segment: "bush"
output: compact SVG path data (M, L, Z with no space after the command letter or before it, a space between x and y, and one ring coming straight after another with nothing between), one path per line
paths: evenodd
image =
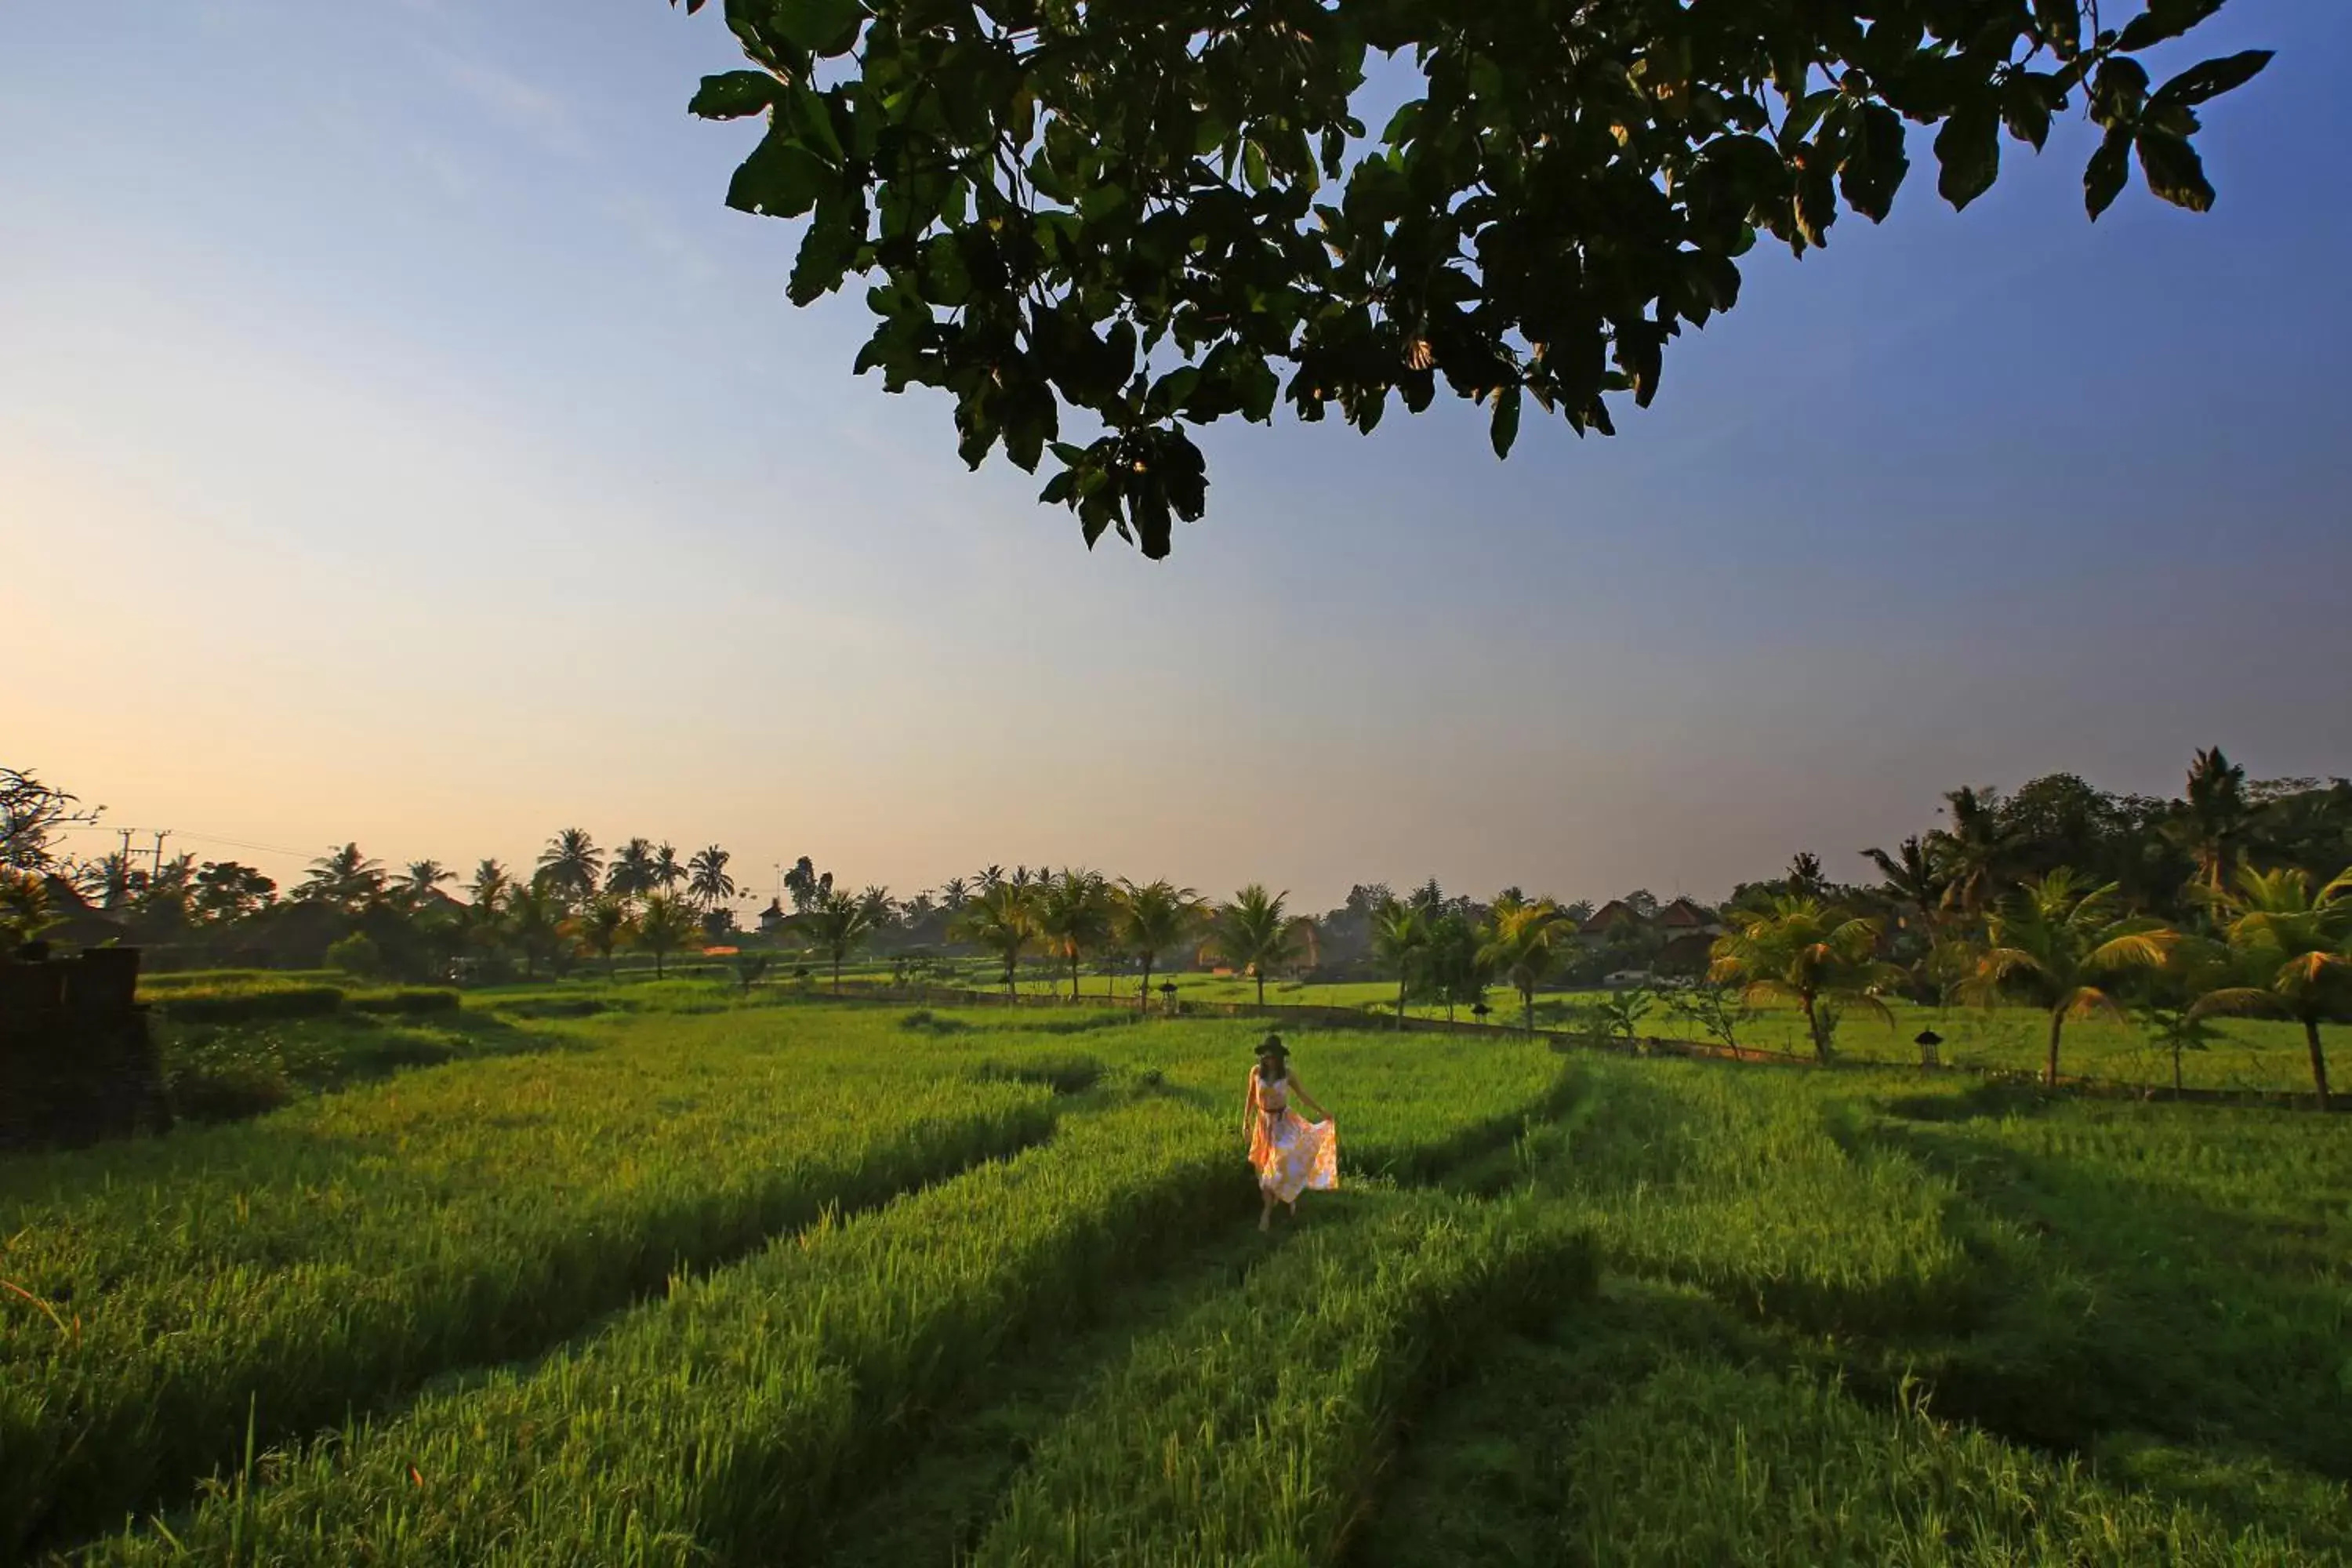
M419 1016L454 1014L461 1009L461 995L456 989L411 987L352 996L348 1005L353 1011L370 1015L401 1016Z
M293 1100L297 1089L271 1037L212 1033L172 1047L164 1057L165 1087L175 1117L194 1122L218 1122L247 1118L279 1107Z
M154 1004L159 1012L171 1022L212 1024L321 1016L338 1012L345 1003L345 993L339 987L325 985L302 985L246 991L196 992L163 997Z
M377 944L365 934L354 932L333 942L326 949L325 959L330 967L363 978L380 975L383 970L383 953Z

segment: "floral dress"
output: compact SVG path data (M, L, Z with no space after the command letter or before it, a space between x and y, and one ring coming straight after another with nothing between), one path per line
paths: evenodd
M1288 1077L1269 1082L1253 1073L1251 1080L1252 1121L1249 1157L1262 1188L1282 1202L1292 1202L1306 1190L1329 1191L1337 1187L1337 1127L1330 1121L1309 1123L1290 1108Z

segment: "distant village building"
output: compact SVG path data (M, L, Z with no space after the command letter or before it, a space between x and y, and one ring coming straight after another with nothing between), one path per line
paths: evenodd
M781 903L781 899L772 899L771 903L761 910L758 918L759 929L762 934L773 934L782 928L788 917Z
M1714 942L1727 930L1717 913L1687 898L1677 897L1647 917L1625 900L1612 900L1578 925L1578 936L1590 946L1601 946L1614 940L1632 947L1648 947L1647 968L1615 970L1607 977L1610 984L1634 983L1659 975L1693 977L1706 973Z

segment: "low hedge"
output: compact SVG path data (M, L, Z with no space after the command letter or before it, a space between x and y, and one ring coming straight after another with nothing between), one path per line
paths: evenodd
M341 1011L347 996L340 987L326 985L299 985L210 993L197 992L158 998L153 1005L161 1015L171 1021L182 1023L225 1023L322 1016Z
M457 1013L461 1006L460 994L455 989L410 987L349 996L347 1005L352 1011L371 1015L405 1016L438 1016Z

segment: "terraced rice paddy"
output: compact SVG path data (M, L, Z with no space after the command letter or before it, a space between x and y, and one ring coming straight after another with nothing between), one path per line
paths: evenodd
M464 1563L1103 1563L2339 1562L2352 1542L2352 1121L2269 1110L2057 1101L1944 1079L1587 1057L1508 1037L1306 1032L1297 1062L1340 1123L1347 1185L1262 1237L1237 1137L1249 1023L721 1000L715 991L533 1026L537 1050L415 1070L227 1127L0 1165L0 1561Z

